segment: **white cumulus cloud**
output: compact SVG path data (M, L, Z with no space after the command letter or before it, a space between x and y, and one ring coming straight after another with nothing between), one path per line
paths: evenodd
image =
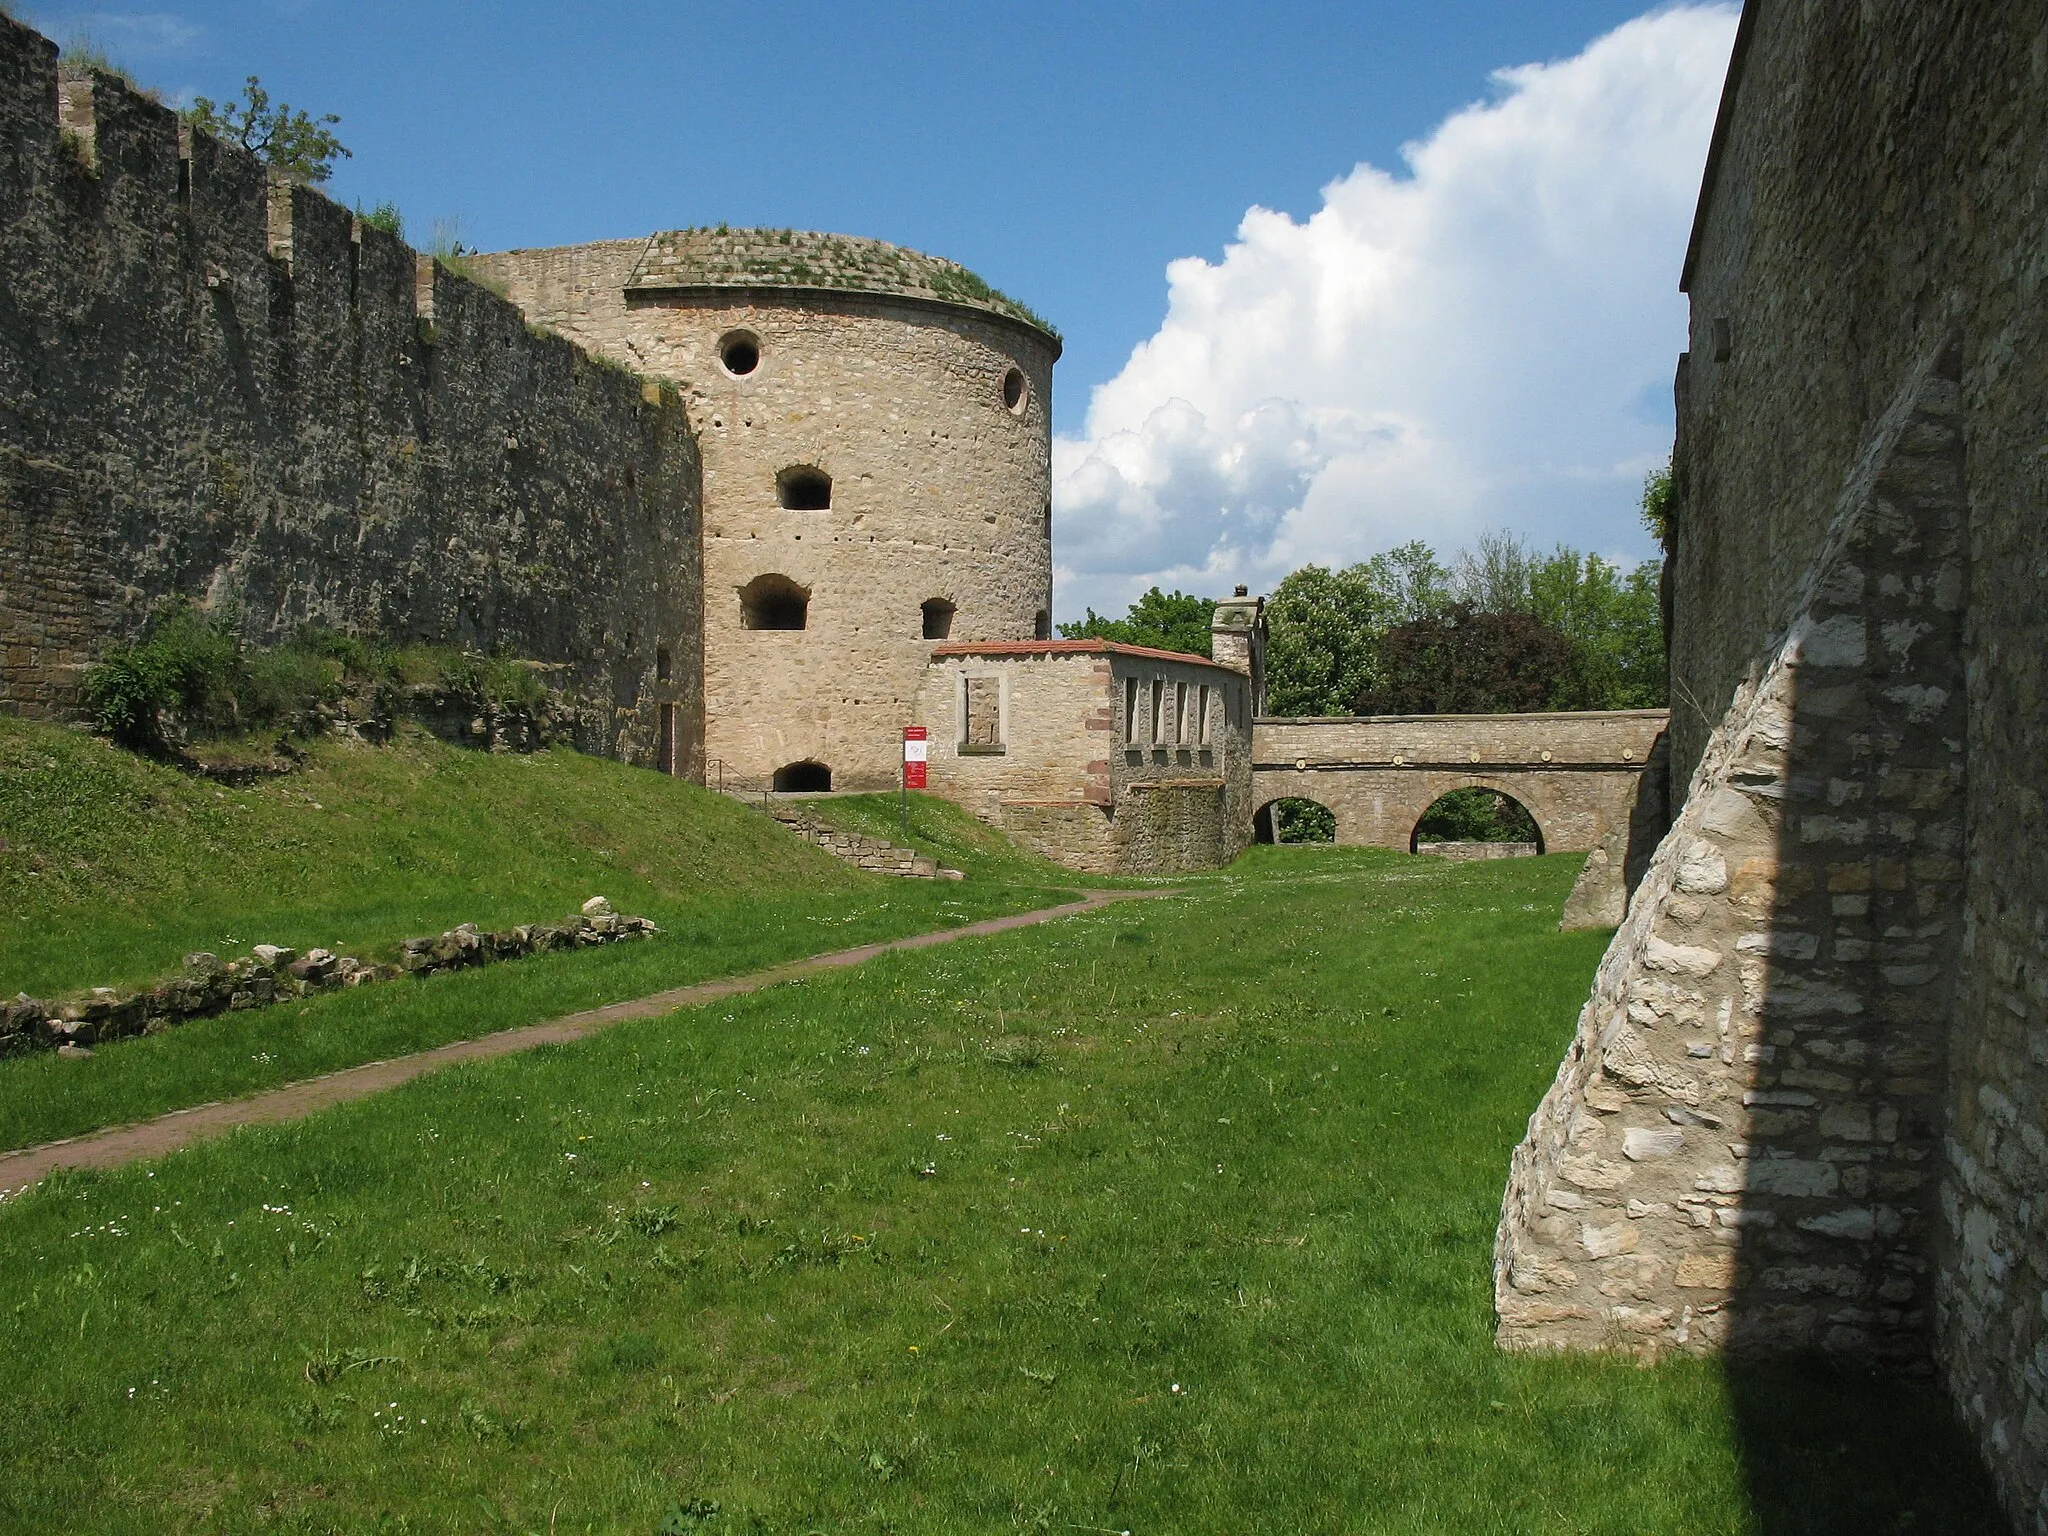
M1304 562L1346 563L1418 536L1448 552L1489 526L1613 554L1650 552L1634 511L1642 477L1670 448L1669 382L1686 323L1676 283L1736 20L1732 6L1678 6L1630 21L1569 59L1496 71L1493 98L1458 112L1403 152L1405 175L1362 164L1324 189L1322 207L1303 222L1254 206L1218 263L1190 257L1169 264L1167 319L1092 396L1084 436L1055 441L1055 544L1062 615L1088 604L1113 612L1153 582L1211 592L1243 580L1261 589Z

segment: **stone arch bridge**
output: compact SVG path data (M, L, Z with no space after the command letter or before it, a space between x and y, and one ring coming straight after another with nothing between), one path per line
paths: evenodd
M1493 715L1259 718L1253 730L1254 804L1261 812L1275 800L1292 797L1316 801L1335 814L1337 843L1409 849L1416 824L1431 804L1453 790L1474 786L1499 790L1522 804L1536 822L1545 852L1589 852L1628 828L1649 752L1668 723L1668 710Z

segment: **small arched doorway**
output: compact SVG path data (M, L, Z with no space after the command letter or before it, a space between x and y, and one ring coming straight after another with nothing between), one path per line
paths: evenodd
M829 766L812 760L805 760L784 765L774 771L773 790L778 793L817 793L831 791L831 771Z
M1336 834L1336 821L1333 810L1316 801L1298 797L1282 797L1269 802L1258 809L1254 817L1254 837L1257 842L1272 844L1334 844Z
M1486 785L1471 785L1450 791L1437 799L1422 813L1410 835L1409 852L1415 852L1423 845L1484 845L1490 849L1528 849L1540 855L1545 849L1540 826L1526 806L1506 792Z

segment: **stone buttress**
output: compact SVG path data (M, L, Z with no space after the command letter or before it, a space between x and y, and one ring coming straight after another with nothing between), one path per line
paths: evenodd
M1957 390L1948 367L1929 360L1915 372L1856 463L1783 637L1737 692L1603 962L1564 1063L1514 1155L1494 1257L1499 1343L1508 1349L1593 1348L1638 1352L1815 1348L1926 1366L1930 1356L1945 1028L1960 937L1964 700L1960 665L1966 558Z

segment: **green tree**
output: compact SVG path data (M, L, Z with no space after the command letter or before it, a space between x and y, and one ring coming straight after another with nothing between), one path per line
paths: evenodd
M1068 639L1092 638L1210 657L1211 653L1211 629L1217 600L1175 592L1168 594L1154 586L1133 603L1122 620L1101 615L1089 608L1084 619L1059 625L1059 634Z
M1441 563L1431 545L1416 539L1375 557L1362 566L1351 568L1365 573L1386 598L1391 622L1402 623L1437 613L1456 597L1454 572Z
M244 147L294 181L310 185L328 181L336 158L351 158L351 153L329 129L341 119L333 113L316 119L281 102L274 106L256 75L247 76L242 99L219 104L200 96L185 115L196 129Z
M1644 562L1627 571L1614 563L1560 544L1547 555L1536 554L1511 533L1483 533L1473 549L1460 555L1453 582L1459 599L1479 612L1528 612L1567 637L1572 645L1571 676L1555 690L1551 709L1659 708L1666 702L1665 653L1658 596L1659 561Z
M1469 714L1536 711L1570 706L1560 696L1572 687L1574 646L1562 632L1529 612L1482 612L1460 602L1391 628L1379 640L1379 678L1356 699L1355 712L1362 714Z
M1354 565L1338 572L1314 563L1292 572L1274 588L1265 610L1268 633L1266 665L1267 708L1273 714L1287 716L1341 715L1350 712L1354 700L1377 681L1377 638L1395 619L1395 601L1370 565Z

